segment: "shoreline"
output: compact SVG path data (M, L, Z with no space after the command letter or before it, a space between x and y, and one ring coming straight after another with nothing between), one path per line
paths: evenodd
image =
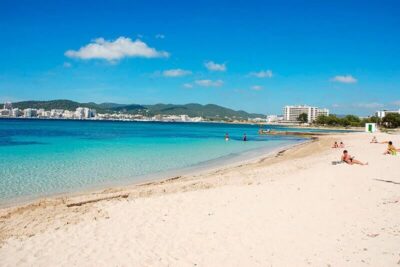
M87 212L87 208L89 208L98 202L128 198L139 198L188 191L206 189L213 187L207 184L207 179L216 174L228 173L234 170L249 168L255 166L262 165L266 166L280 162L285 161L285 156L302 157L301 153L297 156L296 151L304 149L306 150L314 146L331 139L330 135L316 136L302 142L274 149L266 154L261 154L249 160L243 160L200 170L193 170L189 173L176 176L172 176L154 179L121 185L109 186L100 188L67 193L38 198L16 203L11 203L6 206L0 206L0 224L10 219L15 215L20 216L27 212L30 212L42 214L46 209L50 208L54 210L61 208L54 216L56 216L64 212L69 213L71 208L81 208ZM10 236L0 232L0 249L1 247L1 242ZM173 187L178 186L171 191L164 187ZM203 184L199 187L196 186L192 187L186 185L196 185ZM19 237L29 236L32 234L24 234ZM311 148L312 153L318 153Z
M364 127L352 127L348 128L341 126L336 127L330 126L318 126L314 125L306 126L300 124L282 123L276 123L258 122L248 121L244 122L238 121L215 121L211 120L197 121L174 121L152 120L135 120L101 119L84 119L62 118L39 118L31 117L33 118L17 117L4 117L0 116L0 120L13 120L52 121L71 121L94 122L118 122L127 123L131 122L142 123L174 123L191 124L189 123L198 124L216 124L239 125L245 125L260 126L258 125L267 126L276 126L286 128L294 128L314 130L330 130L339 132L355 132L364 131Z
M0 201L0 216L3 209L13 208L33 204L42 200L77 197L93 194L103 191L112 190L116 188L133 187L143 184L165 181L177 177L185 177L205 174L223 169L233 168L238 165L249 164L272 157L281 151L285 151L314 141L319 137L313 136L297 142L273 148L263 147L259 148L255 148L209 160L195 164L194 165L181 168L162 171L133 177L138 181L131 181L107 182L96 185L88 186L78 189L61 192L43 194L40 196L22 196L8 200Z
M216 170L189 176L174 177L131 186L117 187L72 197L44 199L28 205L0 210L0 254L6 266L71 266L108 266L112 265L125 266L131 265L148 266L236 266L365 266L397 266L399 260L400 238L400 197L398 189L400 165L396 156L383 155L386 144L370 144L372 133L349 133L321 136L312 142L276 152L271 156L233 166L221 166ZM330 164L340 158L343 149L331 149L332 141L343 141L351 155L364 162L369 162L368 166L341 164ZM396 144L400 144L400 135L375 133L379 141L391 140Z

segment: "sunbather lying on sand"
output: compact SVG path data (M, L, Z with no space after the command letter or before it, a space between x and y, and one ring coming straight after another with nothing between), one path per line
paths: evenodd
M355 159L349 154L347 150L345 150L344 149L343 154L341 158L342 161L347 163L348 164L352 165L355 164L364 165L368 165L368 162L364 163Z

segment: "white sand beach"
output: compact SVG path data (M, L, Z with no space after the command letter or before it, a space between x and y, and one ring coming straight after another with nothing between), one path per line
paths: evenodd
M285 151L273 157L204 174L184 177L122 188L116 188L74 197L49 198L27 205L0 210L0 266L400 266L400 155L394 156L383 155L386 145L368 143L373 135L364 133L352 133L340 135L323 136L318 141ZM343 141L350 154L362 161L368 161L368 166L340 164L332 166L331 161L339 160L343 149L329 148L334 140ZM378 141L392 140L396 146L400 147L400 135L377 133Z

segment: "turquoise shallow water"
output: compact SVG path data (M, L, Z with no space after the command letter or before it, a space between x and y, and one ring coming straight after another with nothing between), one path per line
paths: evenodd
M60 193L78 191L103 185L139 182L146 175L194 166L208 161L239 154L244 152L262 148L266 150L301 142L302 139L290 137L261 136L257 135L258 126L197 123L118 122L90 121L28 120L20 120L2 119L0 123L0 203L22 198L31 198ZM228 142L224 142L224 135L227 131L232 139ZM240 141L245 132L248 136L249 142Z

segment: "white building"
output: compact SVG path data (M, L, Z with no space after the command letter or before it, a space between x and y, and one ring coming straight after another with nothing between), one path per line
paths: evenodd
M75 112L67 110L64 110L62 117L65 118L71 119L74 118Z
M52 109L50 112L50 116L54 118L61 118L64 111L63 109Z
M325 116L329 116L329 109L323 108L317 108L317 111L316 118L319 118L317 117L323 115Z
M316 120L318 116L323 115L329 116L329 110L324 108L324 109L316 107L313 107L305 105L299 105L297 106L286 106L283 108L284 120L284 121L289 122L298 122L298 117L299 119L300 114L304 113L307 114L307 123L311 123Z
M37 111L36 109L28 108L26 110L25 108L23 112L24 116L24 117L29 118L36 117L37 115Z
M14 108L13 110L12 108L11 115L13 117L19 117L21 114L21 112L19 108Z
M37 112L37 116L40 117L45 117L46 113L47 112L43 109L38 109Z
M277 123L285 119L284 118L282 115L267 115L266 120L267 123Z
M87 108L88 107L78 107L75 112L75 118L81 119L85 119L95 117L96 115L96 110Z
M13 108L12 107L12 103L10 102L5 102L4 106L4 110L12 110Z
M400 114L400 108L399 110L395 111L397 110L386 110L376 111L375 116L376 116L382 119L383 118L388 114L393 113Z
M7 109L1 109L0 112L0 116L4 116L2 117L6 116L10 116L11 115L11 111Z
M189 116L187 115L180 115L181 119L181 121L186 122L190 120Z
M190 121L193 122L199 122L203 121L203 118L201 117L194 117L190 118Z

